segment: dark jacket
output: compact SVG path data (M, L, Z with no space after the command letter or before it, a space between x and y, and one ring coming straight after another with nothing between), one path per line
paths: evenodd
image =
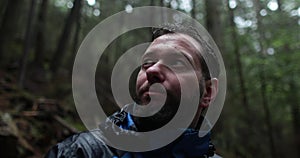
M103 124L98 129L73 135L62 142L56 145L47 153L46 158L161 158L190 158L197 157L197 158L213 156L215 151L214 147L210 142L210 134L200 138L198 136L198 131L190 129L186 130L180 137L171 143L162 148L151 151L145 152L132 152L122 151L111 147L107 145L102 138L106 139L105 138L104 134L114 134L118 137L123 131L117 131L112 125L113 123L123 129L129 129L135 131L137 131L136 127L133 122L130 115L124 111L120 111L109 117L107 121Z

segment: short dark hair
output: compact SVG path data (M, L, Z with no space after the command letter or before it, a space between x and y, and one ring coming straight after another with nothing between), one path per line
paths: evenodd
M182 33L190 36L196 40L200 45L204 52L203 52L199 54L199 58L201 66L201 69L205 80L210 80L212 76L213 77L218 77L220 69L219 68L219 64L215 53L214 50L208 42L203 39L198 30L191 26L192 25L186 26L183 24L179 25L179 24L166 24L158 28L152 28L152 41L153 41L157 38L163 35L177 33ZM207 62L209 62L209 65L214 65L214 68L212 68L210 73ZM204 55L206 56L205 60L203 56ZM198 51L201 52L201 50Z

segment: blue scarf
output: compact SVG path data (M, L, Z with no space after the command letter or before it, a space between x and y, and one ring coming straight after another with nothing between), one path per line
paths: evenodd
M190 158L195 157L199 158L207 156L211 151L209 151L211 147L210 140L210 133L209 133L203 137L199 137L198 133L199 131L192 129L186 129L182 135L182 136L178 138L178 139L166 146L162 148L151 151L145 152L126 152L120 157L123 158L166 158L170 157L175 158ZM132 129L136 128L134 123L129 113L127 113L126 117L123 118L119 123L119 127L123 128L124 129ZM118 158L117 156L113 158Z

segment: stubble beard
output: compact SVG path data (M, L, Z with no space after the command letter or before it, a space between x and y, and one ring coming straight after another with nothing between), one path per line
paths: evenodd
M175 115L176 114L180 104L180 97L171 96L168 93L166 101L162 108L156 113L154 115L147 117L139 117L133 116L133 119L138 129L138 131L143 132L145 132L155 130L162 127L172 120L172 119Z
M140 132L145 132L154 130L158 129L162 127L172 120L172 119L176 114L181 104L181 100L180 93L178 96L172 95L171 95L167 91L167 96L165 104L163 106L158 112L151 116L147 117L139 117L133 116L133 119L135 124ZM200 96L193 96L195 95L186 96L184 97L188 97L184 99L186 103L184 104L189 104L189 100L192 104L194 99L198 98L200 99L203 94L204 90L205 83L204 80L201 80L199 86L200 92ZM190 105L185 105L183 106L187 106L186 109ZM140 104L141 106L141 102L137 102Z

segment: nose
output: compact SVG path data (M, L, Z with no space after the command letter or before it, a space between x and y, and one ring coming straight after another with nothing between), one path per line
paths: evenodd
M160 83L164 81L165 79L165 72L164 68L165 66L159 62L158 62L146 69L147 81L148 79L149 83Z

